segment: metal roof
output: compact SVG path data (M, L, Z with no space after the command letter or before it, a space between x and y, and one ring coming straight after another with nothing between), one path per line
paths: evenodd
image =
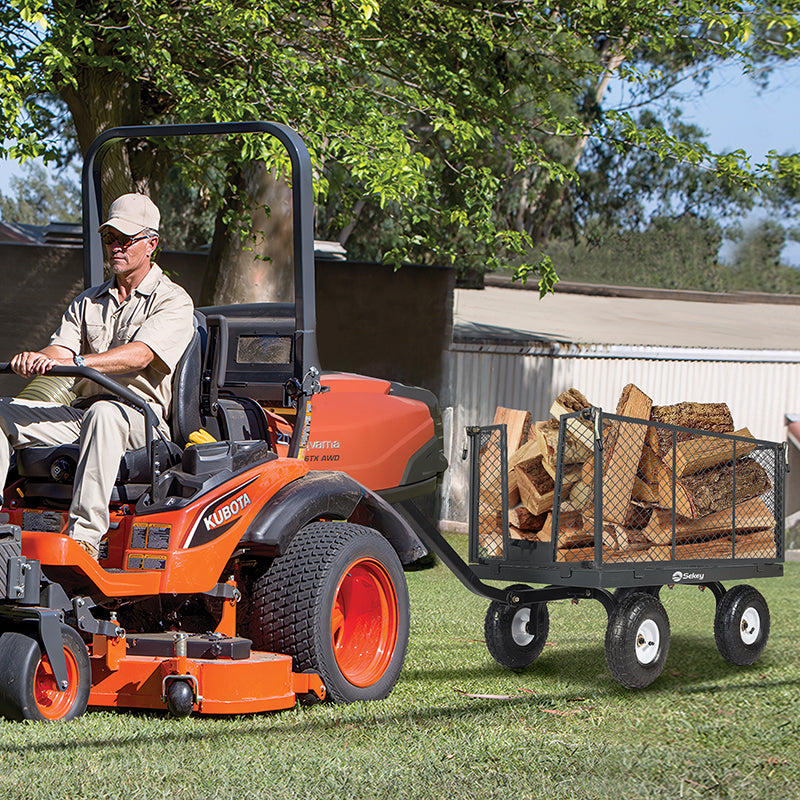
M680 293L644 291L630 296L611 296L606 293L590 294L559 290L540 300L537 292L489 284L484 290L457 289L454 298L454 337L461 343L481 341L498 345L519 346L539 344L555 355L569 351L571 356L662 358L675 358L674 348L693 351L680 356L715 361L720 355L705 350L727 351L732 360L798 360L797 353L800 349L800 305L800 298L764 295L722 296L719 301L710 293Z

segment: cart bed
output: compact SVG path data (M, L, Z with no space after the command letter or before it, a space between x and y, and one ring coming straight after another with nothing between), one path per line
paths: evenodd
M556 449L509 469L505 425L470 428L470 562L478 578L587 587L641 587L777 576L783 573L784 529L785 444L767 442L744 435L715 433L605 413L593 408L560 417ZM509 525L509 476L513 491L537 515L541 530L521 530ZM552 505L546 510L547 498L541 470L552 473Z

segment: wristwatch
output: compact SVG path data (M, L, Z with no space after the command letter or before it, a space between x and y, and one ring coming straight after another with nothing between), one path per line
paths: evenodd
M85 366L85 359L82 355L78 354L74 356L73 361L76 366L81 367Z

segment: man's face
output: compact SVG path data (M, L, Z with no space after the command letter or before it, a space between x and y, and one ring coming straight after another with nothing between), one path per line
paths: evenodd
M158 236L149 237L143 232L130 237L110 227L104 231L102 238L106 252L107 261L112 272L118 276L126 276L149 269L152 255L158 243Z

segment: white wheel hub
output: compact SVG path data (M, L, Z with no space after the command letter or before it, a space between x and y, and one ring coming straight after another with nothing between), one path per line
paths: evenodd
M526 647L534 641L535 636L530 633L529 628L531 617L531 610L528 606L520 609L515 613L511 623L511 632L512 638L516 645L522 647Z
M638 662L643 665L648 665L657 660L660 648L660 631L656 622L651 619L646 619L640 625L636 633L635 644L635 652Z
M742 616L740 626L740 634L742 642L746 645L752 645L759 639L761 624L761 619L757 610L753 606L746 608Z

